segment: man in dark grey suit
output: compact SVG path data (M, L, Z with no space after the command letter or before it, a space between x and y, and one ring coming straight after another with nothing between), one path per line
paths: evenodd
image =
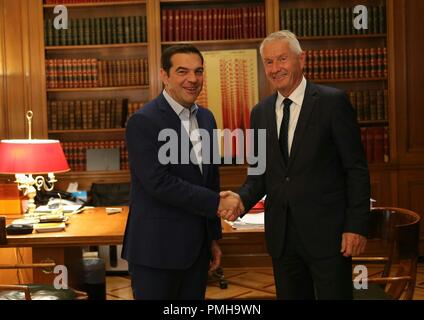
M265 232L268 250L272 258L278 299L352 299L352 273L351 256L361 254L365 248L369 211L370 189L369 174L355 113L345 93L338 89L314 84L304 78L302 70L305 64L305 56L294 34L288 31L279 31L268 36L261 45L260 50L267 78L278 91L257 104L251 112L251 129L267 129L266 140L267 148L265 173L261 175L249 175L239 192L241 204L247 211L265 195ZM238 214L222 211L221 216L233 221ZM227 191L221 193L222 198L234 194Z

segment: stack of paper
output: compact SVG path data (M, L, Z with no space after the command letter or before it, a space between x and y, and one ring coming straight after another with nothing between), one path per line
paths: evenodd
M260 213L249 214L249 213L245 215L241 218L239 218L235 221L231 223L232 227L236 229L252 229L263 228L264 226L264 212L260 212Z
M82 208L83 206L79 204L77 205L64 205L60 207L63 208L63 213L72 213L76 212ZM48 213L52 213L53 209L46 205L42 206L40 206L35 209L35 212L39 214Z

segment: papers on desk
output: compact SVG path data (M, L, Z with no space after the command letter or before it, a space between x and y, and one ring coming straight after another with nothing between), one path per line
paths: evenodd
M65 230L66 226L65 223L61 222L63 223L45 223L35 224L33 227L35 231L40 233L45 232L57 232Z
M237 220L233 222L229 222L230 225L235 229L253 229L264 228L264 212L259 212L261 213L249 213L245 214L242 218L238 218Z
M79 211L84 206L80 205L64 205L60 208L63 208L63 213L75 213ZM38 213L51 213L55 210L48 207L50 206L44 205L44 206L40 206L35 209L35 212Z

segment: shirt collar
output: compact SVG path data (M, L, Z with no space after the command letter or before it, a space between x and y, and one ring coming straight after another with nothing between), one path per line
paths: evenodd
M163 90L163 94L165 98L170 105L171 107L178 116L180 116L183 111L188 109L180 104L169 95L165 89ZM190 108L190 115L192 115L196 116L198 109L198 108L197 104L194 103Z
M278 95L277 100L278 98L279 104L280 106L285 98L289 98L293 103L300 106L302 105L306 89L306 85L307 83L305 77L302 77L302 81L301 82L295 90L291 93L289 97L284 97L281 93L277 91Z

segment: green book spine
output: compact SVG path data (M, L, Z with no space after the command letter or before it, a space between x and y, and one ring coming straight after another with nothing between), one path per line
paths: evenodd
M281 8L280 11L280 29L283 30L287 30L285 18L285 9Z
M85 27L83 19L78 19L79 23L78 36L78 44L80 45L84 45L84 29Z
M135 37L135 18L136 17L133 16L129 17L129 40L128 38L129 43L132 43L136 42Z
M386 33L386 10L385 6L379 6L379 28L378 32L381 33Z
M339 8L335 8L333 9L334 19L334 35L340 35L341 33L340 27L341 23L340 12Z
M142 42L147 42L147 18L146 16L142 16L141 19L141 26Z
M312 11L312 34L313 36L317 36L319 35L318 24L319 23L318 20L319 9L317 8L313 8Z
M312 8L308 8L307 11L307 26L306 35L309 36L313 36L313 10Z
M85 45L89 45L91 44L90 37L90 19L83 19L84 25L84 43Z
M95 32L95 42L96 44L100 44L102 43L101 34L101 18L95 18L94 28Z
M118 31L117 20L114 16L114 18L111 18L111 31L112 43L115 44L118 42Z
M323 30L323 34L324 36L328 36L329 34L329 23L328 8L323 8L323 19L324 21L323 26L324 24Z
M285 14L286 26L287 30L290 30L294 32L294 28L293 30L291 15L292 16L293 9L287 9L285 10Z
M323 8L319 8L318 11L318 20L317 24L318 28L318 36L323 36L324 34L324 23L325 25L324 15L325 9Z
M130 39L130 17L128 16L124 17L123 18L124 36L124 43L131 43L132 41Z
M303 11L305 11L301 8L297 8L296 11L297 15L297 31L296 35L301 37L304 36L303 31Z
M114 32L112 28L112 20L114 20L110 17L107 17L106 20L106 34L107 44L112 44L113 42L113 37L112 33Z
M124 43L125 41L124 21L123 17L116 17L115 20L116 20L117 28L117 42L120 43Z
M332 36L335 35L334 25L335 23L334 9L332 8L328 8L328 35Z
M106 44L108 43L107 34L107 19L106 17L102 17L101 19L100 17L101 29L101 44Z
M353 19L352 9L348 7L345 8L346 24L346 29L347 35L349 35L354 34Z
M61 46L62 45L64 46L67 45L67 29L59 29L60 35Z
M141 18L140 16L136 16L135 19L135 38L136 42L142 42L142 36L141 31L142 33L141 26L141 22L142 24Z
M73 19L69 19L68 22L68 29L66 31L67 41L67 45L73 45L73 31L74 25L73 27L74 22Z
M340 23L340 35L346 35L346 24L345 9L343 8L338 8L340 9L335 9L339 11Z

